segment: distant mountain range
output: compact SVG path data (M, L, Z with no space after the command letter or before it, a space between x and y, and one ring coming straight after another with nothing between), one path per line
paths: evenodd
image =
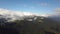
M48 17L49 18L55 21L60 22L60 15L59 14L55 14Z

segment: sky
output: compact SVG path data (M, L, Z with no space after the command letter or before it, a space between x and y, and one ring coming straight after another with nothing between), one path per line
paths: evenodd
M0 0L0 8L1 8L9 10L19 11L24 12L29 12L42 14L53 14L54 13L54 9L59 8L60 8L60 0Z

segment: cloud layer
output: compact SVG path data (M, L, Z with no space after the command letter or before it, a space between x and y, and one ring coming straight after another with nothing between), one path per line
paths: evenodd
M45 16L46 18L47 14L40 14L36 13L26 12L19 11L15 11L4 9L0 9L0 14L5 15L9 14L12 15L24 16L29 16L33 15L40 16Z
M4 9L0 9L0 18L10 19L12 19L8 21L10 21L17 20L15 19L20 20L22 19L26 16L32 16L36 15L30 12L27 12L15 11ZM1 15L2 15L2 16L1 17Z
M59 13L60 13L60 8L56 8L55 11Z
M0 9L0 14L8 14L15 15L13 14L22 16L27 15L25 16L33 15L33 13L27 12L15 11L8 10L4 9Z
M50 6L50 4L46 3L40 3L41 6Z
M60 14L60 8L55 8L54 11L55 14L53 14L59 16Z

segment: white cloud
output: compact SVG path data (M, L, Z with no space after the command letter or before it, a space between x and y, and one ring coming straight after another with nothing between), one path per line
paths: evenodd
M60 15L60 6L59 8L55 8L54 11L56 15Z
M33 18L34 16L44 16L44 17L48 17L48 15L46 14L31 13L31 12L13 11L14 10L0 9L0 15L3 15L2 17L7 19L7 18L11 18L11 20L8 20L8 21L12 21L17 19L17 20L23 20L25 16L32 16ZM1 17L1 16L0 17Z
M54 10L54 14L49 15L51 16L54 16L59 17L60 15L60 8L55 8Z
M33 15L40 16L45 16L45 17L49 15L45 14L41 14L28 12L16 11L9 10L5 9L0 9L0 14L5 15L12 15L10 16L14 17L14 15L21 16L33 16L31 15L35 16Z
M30 12L25 12L19 11L15 11L4 9L0 9L0 15L3 15L2 17L5 18L11 18L12 20L19 19L23 19L24 16L31 16L32 15L33 17L34 14ZM0 17L1 19L1 16Z
M55 10L56 12L60 12L60 8L56 8Z
M26 16L30 15L34 15L32 13L28 12L16 11L9 10L5 9L0 9L0 14L9 14L14 15L12 14L23 16L24 15L28 15Z
M46 3L40 3L41 6L50 6L50 4Z

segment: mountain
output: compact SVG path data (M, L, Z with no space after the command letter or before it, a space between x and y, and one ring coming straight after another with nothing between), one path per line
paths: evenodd
M47 18L51 18L50 19L55 21L60 22L60 15L59 14L55 14L50 16Z

